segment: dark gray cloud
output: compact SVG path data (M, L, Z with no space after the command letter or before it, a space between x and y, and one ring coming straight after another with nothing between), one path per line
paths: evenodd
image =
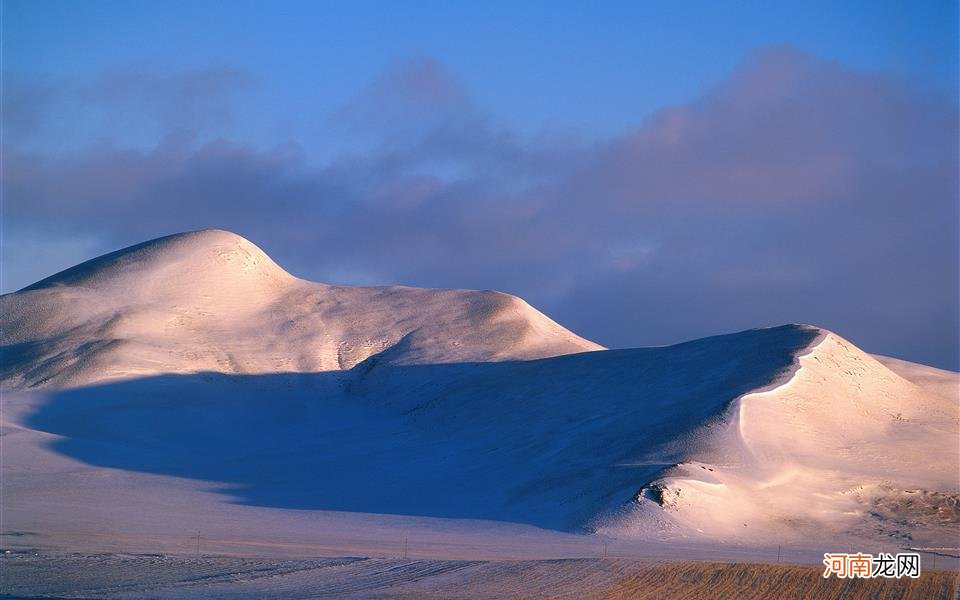
M319 167L296 145L265 149L221 140L200 142L188 133L209 123L211 106L225 110L224 93L244 79L182 75L152 114L191 98L187 118L170 117L164 142L149 150L130 150L106 143L56 157L13 146L5 149L5 226L22 235L99 240L104 250L175 231L212 226L232 229L252 239L295 274L327 281L491 288L517 293L585 336L614 347L660 344L742 328L799 321L830 327L868 350L958 368L958 290L957 111L952 90L927 89L922 83L886 74L861 72L781 47L757 52L725 81L689 105L666 108L618 137L596 140L556 132L524 137L474 105L463 83L441 64L422 58L390 68L332 117L339 128L364 139L363 145ZM144 105L142 89L158 80L131 76L98 84L131 107ZM8 242L4 262L28 261Z

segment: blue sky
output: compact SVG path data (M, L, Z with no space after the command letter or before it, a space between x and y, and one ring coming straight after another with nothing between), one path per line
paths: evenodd
M957 368L956 186L957 2L630 2L601 4L545 2L21 2L3 1L4 238L3 291L11 291L95 254L178 230L212 226L230 228L254 240L295 274L327 281L495 288L519 294L582 334L614 347L659 344L754 326L801 320L830 327L870 350Z
M4 1L4 68L39 76L91 78L110 70L136 68L171 73L206 66L233 66L248 72L256 83L240 101L242 118L232 132L241 139L270 143L294 137L306 144L324 146L315 131L325 115L347 101L352 93L393 61L426 55L445 64L467 83L476 102L513 126L529 132L547 126L578 129L589 135L605 135L636 124L661 107L692 100L707 87L725 78L752 49L786 44L860 69L896 71L943 85L954 85L957 67L956 2L677 2L609 2L593 8L584 3L540 2L162 2Z

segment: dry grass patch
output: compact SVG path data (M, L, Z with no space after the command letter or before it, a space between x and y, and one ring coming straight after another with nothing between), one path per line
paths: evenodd
M591 596L592 600L637 599L713 599L720 598L755 599L788 598L819 600L825 599L876 600L892 599L953 600L957 595L958 573L954 571L927 571L918 579L854 579L822 578L822 567L809 565L741 564L684 561L641 565L633 574L623 577L610 587Z

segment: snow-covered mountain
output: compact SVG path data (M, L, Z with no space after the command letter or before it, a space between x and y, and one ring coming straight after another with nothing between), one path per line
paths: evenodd
M609 351L562 328L520 299L496 292L331 286L294 279L253 244L229 232L203 231L162 238L95 259L0 299L4 385L2 494L5 528L40 532L82 528L161 534L187 516L226 536L276 536L278 531L313 531L342 521L358 532L357 514L420 518L512 522L558 531L597 532L621 539L708 540L758 545L845 539L906 546L955 547L960 530L958 374L867 354L834 333L804 324L758 329L659 348ZM250 513L271 526L259 534Z
M438 290L403 287L353 287L333 286L297 279L282 269L254 244L235 234L219 230L206 230L164 237L93 259L0 299L4 350L3 380L19 387L68 386L167 373L241 373L314 372L348 369L376 354L394 364L421 364L539 358L603 348L564 329L517 297L493 291Z

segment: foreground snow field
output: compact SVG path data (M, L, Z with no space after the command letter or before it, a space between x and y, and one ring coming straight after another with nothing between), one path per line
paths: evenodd
M802 561L847 546L867 552L907 547L954 555L960 534L957 374L870 355L830 331L800 324L753 330L660 348L609 351L562 328L518 298L495 292L328 286L292 278L249 241L226 231L204 231L162 238L82 264L0 300L2 319L2 546L76 551L192 553L198 531L203 552L285 556L398 556L404 546L416 556L466 559L598 556L604 547L629 555L770 557L771 549L784 545Z

